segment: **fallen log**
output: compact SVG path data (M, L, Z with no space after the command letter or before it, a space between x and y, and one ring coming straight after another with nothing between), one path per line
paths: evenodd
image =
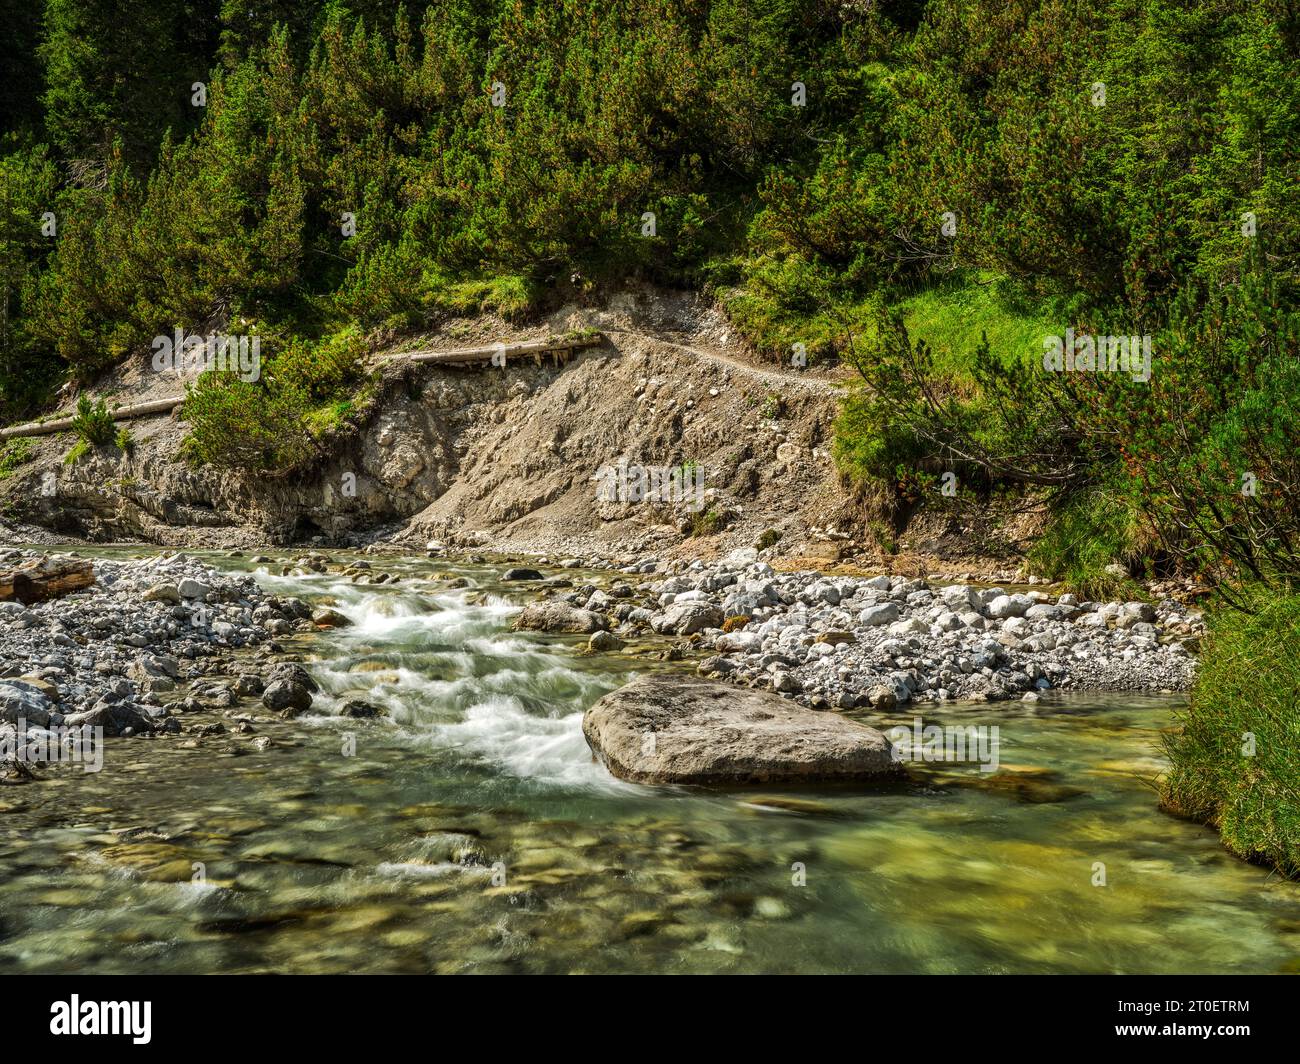
M0 573L0 601L17 601L27 605L59 597L91 586L96 580L92 561L63 557L44 557L25 563L17 568Z
M186 397L181 395L113 409L109 412L115 422L168 413L184 402ZM70 430L73 426L74 416L67 416L42 422L32 422L0 429L0 440L23 436L47 435Z
M531 356L539 365L544 354L553 354L559 359L574 350L596 346L604 343L603 333L580 334L507 344L501 343L488 346L453 350L428 350L392 353L382 356L382 362L407 361L415 363L468 364L495 363L503 365L512 357ZM185 394L117 408L109 411L115 422L169 413L185 401ZM49 435L70 430L75 419L70 415L39 422L30 422L0 429L0 440L29 436Z
M536 358L547 353L557 353L577 349L597 346L604 342L603 334L596 333L587 335L582 334L506 344L502 343L486 346L453 350L427 350L393 353L384 357L386 361L409 361L415 363L465 364L491 362L495 359L503 363L511 357L532 356Z

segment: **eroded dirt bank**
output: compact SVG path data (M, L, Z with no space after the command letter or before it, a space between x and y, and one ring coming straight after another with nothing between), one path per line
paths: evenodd
M140 541L178 547L240 547L297 542L353 546L384 539L421 548L430 540L452 547L584 556L714 556L736 547L776 542L770 554L825 568L841 560L910 572L950 559L953 576L968 568L991 579L1008 579L1016 566L1013 549L986 550L945 518L918 522L900 557L886 557L869 530L865 510L846 493L831 459L832 427L847 370L799 370L755 363L716 309L689 294L644 290L619 293L591 307L568 307L526 329L489 318L452 322L436 334L401 345L446 347L536 338L582 328L601 329L607 342L564 359L512 360L504 367L425 367L376 358L377 396L308 471L285 477L185 463L180 454L186 424L171 415L133 421L131 453L104 447L69 466L63 460L73 442L70 433L35 440L35 457L0 484L0 541ZM598 474L619 464L702 472L703 498L661 503L598 499ZM114 404L141 402L179 391L184 382L152 372L142 363L123 367L96 389Z

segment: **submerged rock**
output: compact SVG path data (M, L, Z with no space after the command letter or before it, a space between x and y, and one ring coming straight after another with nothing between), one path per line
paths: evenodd
M320 607L313 611L311 617L312 622L318 627L346 627L351 626L353 622L339 611L326 607Z
M879 731L844 717L812 711L773 694L683 677L644 676L601 698L584 714L583 732L591 749L615 776L634 782L676 784L729 784L883 780L901 775L901 766L893 760L891 744Z

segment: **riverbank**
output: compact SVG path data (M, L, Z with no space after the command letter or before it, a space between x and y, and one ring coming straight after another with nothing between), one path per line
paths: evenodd
M13 754L20 745L55 750L82 735L110 738L169 737L191 742L233 729L251 737L256 729L236 713L226 724L216 714L238 708L241 699L260 697L267 708L289 717L311 705L299 689L312 684L275 640L310 626L311 610L299 601L268 595L251 576L225 574L182 553L131 560L95 559L95 583L78 593L28 605L13 601L0 603L0 745L8 754L2 772L11 779L31 778L31 765ZM0 569L46 555L33 551L0 550ZM265 738L251 740L256 747L265 749Z
M1297 707L1300 703L1300 597L1256 589L1249 599L1250 613L1223 610L1214 616L1197 682L1177 730L1171 732L1164 745L1172 767L1162 780L1161 801L1166 810L1214 826L1231 853L1267 866L1286 876L1300 878L1300 738L1297 727Z

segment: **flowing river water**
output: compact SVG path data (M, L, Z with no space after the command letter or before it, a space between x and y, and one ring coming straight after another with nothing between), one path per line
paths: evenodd
M192 748L173 740L109 740L103 772L53 771L42 782L0 789L0 971L47 972L1268 972L1300 970L1300 887L1225 854L1212 830L1160 814L1150 780L1163 768L1159 733L1173 724L1177 698L1055 694L1040 702L926 709L926 722L999 725L1003 771L988 779L975 769L917 770L913 784L887 792L840 790L712 792L621 784L592 759L579 728L583 709L642 669L680 667L626 655L580 656L578 638L512 633L508 626L521 592L496 582L500 569L418 560L370 559L401 583L361 587L335 575L291 577L256 571L270 591L334 603L355 626L283 641L302 653L322 688L315 717L256 725L275 744L261 752L235 740ZM387 720L357 721L324 715L346 697L385 706ZM879 727L913 722L909 711L860 718ZM212 555L205 560L230 570L249 562ZM465 577L470 587L447 589L449 577Z

